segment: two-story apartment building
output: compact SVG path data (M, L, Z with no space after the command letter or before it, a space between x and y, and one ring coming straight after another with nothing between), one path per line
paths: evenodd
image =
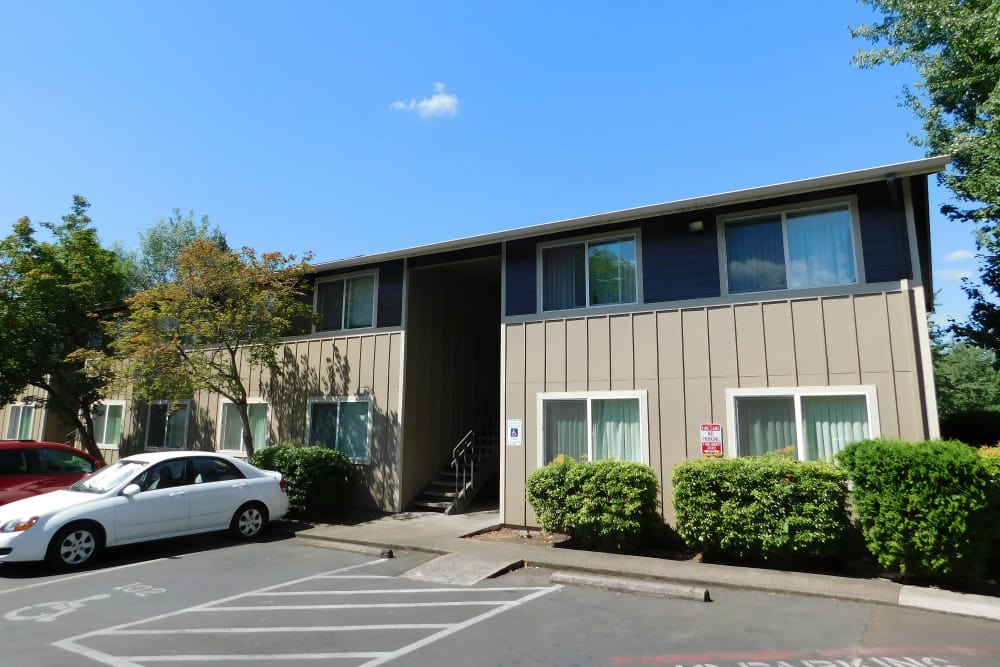
M873 435L919 440L939 434L926 317L931 301L928 177L944 169L948 158L927 159L583 217L315 265L313 299L321 321L311 332L284 341L282 376L246 372L258 396L250 414L256 442L300 441L340 448L356 462L355 503L388 511L404 510L453 456L453 448L468 430L497 438L501 517L509 525L535 524L523 494L526 476L560 453L588 459L610 458L648 462L660 475L665 519L672 520L670 477L675 463L702 455L703 431L720 427L724 454L738 456L781 450L803 459L829 459L847 443ZM107 402L98 435L109 451L175 448L214 448L240 455L242 426L231 404L206 392L179 403L137 404L124 395ZM62 439L66 431L23 402L0 412L0 434Z

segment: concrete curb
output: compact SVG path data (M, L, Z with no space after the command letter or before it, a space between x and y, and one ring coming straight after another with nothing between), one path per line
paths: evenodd
M552 574L549 580L553 583L557 583L598 589L607 591L646 595L656 597L684 599L705 602L711 602L709 591L705 588L631 578L602 576L560 571Z

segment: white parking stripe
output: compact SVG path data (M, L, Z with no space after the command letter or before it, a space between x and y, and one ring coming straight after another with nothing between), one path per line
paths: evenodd
M114 567L98 569L68 576L62 576L45 581L10 589L0 591L0 595L15 592L21 591L52 584L61 584L76 579L99 574L103 574L142 565L146 565L157 562L167 560L167 558L158 558L158 559L126 564Z
M346 575L342 573L382 563L387 559L379 559L325 573L301 578L172 612L87 633L52 643L57 647L114 667L140 667L144 664L165 662L288 661L311 660L367 660L366 665L379 665L428 645L510 609L560 589L559 585L548 587L443 588L350 590L344 591L283 591L279 590L319 579L395 579L395 577L378 575ZM391 651L356 651L311 653L245 654L130 655L112 655L79 643L85 639L114 636L147 637L173 635L234 635L294 633L298 634L332 632L344 633L357 632L363 637L374 631L390 632L394 630L433 632L423 638ZM493 607L464 621L448 623L414 623L355 625L296 626L196 628L138 628L167 618L196 613L200 616L207 612L245 612L292 611L423 608L470 608ZM232 605L234 601L257 597L308 595L347 596L399 594L470 593L487 596L492 592L528 593L513 600L472 600L425 602L420 601L388 603L307 605Z
M456 588L415 588L387 589L312 591L272 592L247 594L247 597L258 596L264 597L291 596L357 595L398 594L421 593L469 593L480 594L484 592L504 591L509 592L543 590L545 587L499 587L481 588L460 587Z
M473 601L414 602L410 603L383 603L361 604L309 605L273 605L212 607L192 609L191 612L214 612L218 611L239 612L317 610L354 609L399 608L455 607L468 606L497 606L507 604L508 600L477 600Z
M441 629L450 627L451 623L439 623L435 624L394 624L372 625L332 626L312 626L306 627L296 626L274 627L234 628L195 628L173 629L127 630L103 633L102 636L106 635L123 636L131 635L142 636L192 634L249 634L293 632L297 633L318 632L336 632L426 629Z
M541 590L467 620L435 634L413 643L407 646L382 656L371 662L366 663L360 667L374 667L414 651L469 627L549 593L561 589L562 585L556 585Z

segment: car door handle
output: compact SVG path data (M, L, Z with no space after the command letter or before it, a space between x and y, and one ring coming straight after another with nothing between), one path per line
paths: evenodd
M169 494L168 493L168 497L180 496L185 495L185 491L176 491Z

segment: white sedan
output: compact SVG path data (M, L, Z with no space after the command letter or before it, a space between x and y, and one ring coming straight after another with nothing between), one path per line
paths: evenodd
M238 538L249 539L257 536L269 520L282 517L288 511L288 498L281 473L259 469L243 461L211 452L141 453L122 459L82 479L66 489L47 493L0 506L0 563L45 560L58 567L79 568L88 563L105 547L228 529Z

